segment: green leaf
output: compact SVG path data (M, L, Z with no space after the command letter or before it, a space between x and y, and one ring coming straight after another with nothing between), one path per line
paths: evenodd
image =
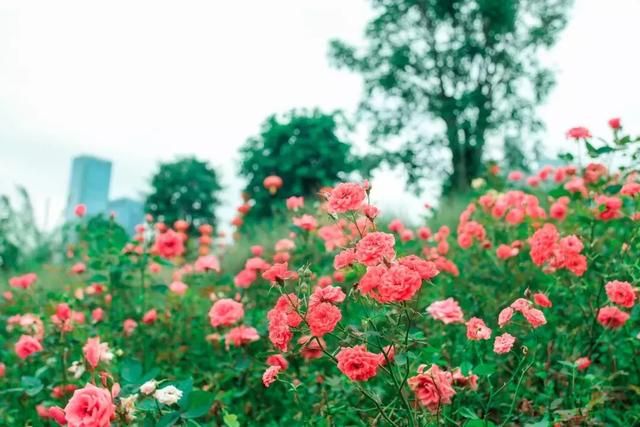
M156 425L156 427L168 427L174 425L176 422L180 417L180 413L176 411L174 412L168 413L162 416Z
M563 196L567 196L570 194L563 186L559 186L549 191L549 196L554 197L552 198L556 199Z
M40 379L36 377L28 376L23 376L21 379L21 386L24 390L25 393L29 396L35 396L43 389L43 385Z
M467 376L472 369L472 365L470 362L466 361L465 361L461 363L460 368L463 375Z
M596 150L599 155L601 154L605 154L616 151L615 149L609 146L602 146L604 147L600 147Z
M143 383L150 380L155 378L159 373L160 372L159 368L155 367L154 367L146 373L140 378L140 382Z
M158 283L159 284L154 284L150 286L151 291L159 293L166 294L168 291L168 287L166 284Z
M598 153L596 149L591 143L586 140L584 142L587 149L588 153L591 157L597 157L598 155Z
M488 364L481 364L475 367L473 371L476 375L482 376L489 375L495 372L496 366L495 364L490 364L486 363Z
M41 367L36 371L35 376L39 378L43 376L49 369L49 365L45 365Z
M135 384L141 382L142 370L142 366L140 362L134 359L125 359L122 364L120 373L123 380L128 383Z
M182 414L182 418L196 418L207 414L212 405L214 400L214 396L210 393L205 391L197 390L191 393L189 397L188 402L186 405L186 410Z
M567 153L563 153L559 155L558 154L559 159L563 160L567 162L570 162L574 160L574 155L568 152Z
M155 425L155 420L152 414L147 414L146 418L145 416L143 427L154 427Z
M406 354L402 353L397 355L396 355L394 359L394 363L399 366L405 365L408 361L408 358Z
M193 378L188 378L182 380L174 381L167 384L168 385L172 385L179 389L183 393L181 398L178 402L178 405L184 410L186 407L189 400L189 397L192 391L193 387Z
M225 413L223 417L223 420L225 424L225 426L230 427L239 427L240 425L238 419L238 418L235 414Z
M571 369L575 369L576 367L576 366L575 362L561 361L557 362L561 365L562 365Z
M495 427L495 424L490 421L488 421L480 419L474 419L467 421L464 425L464 427Z
M458 413L465 418L467 418L473 420L478 419L477 415L473 410L468 407L463 407L459 409Z
M157 409L157 406L155 402L155 399L151 398L147 398L149 399L144 399L140 401L136 404L136 408L139 410L144 411L153 411Z
M614 184L616 185L611 185L606 187L604 190L605 193L611 195L616 194L621 190L622 186L621 184Z
M173 267L174 265L171 261L162 257L158 256L154 256L152 260L159 264L165 266Z
M627 135L622 138L616 141L615 142L619 145L624 145L629 143L630 141L631 143L631 136L629 135Z
M240 371L246 371L249 366L249 362L250 364L249 358L245 356L240 358L236 361L235 368Z

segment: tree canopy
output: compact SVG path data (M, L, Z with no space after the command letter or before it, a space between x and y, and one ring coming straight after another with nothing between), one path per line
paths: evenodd
M332 41L330 55L336 65L360 73L364 80L364 94L360 109L360 118L372 122L372 142L376 145L386 141L400 142L400 149L385 156L388 161L406 164L410 184L417 184L430 173L449 176L444 188L464 191L480 172L483 153L490 138L516 140L523 150L523 136L528 133L529 138L543 127L535 113L535 108L547 95L554 82L552 72L542 64L538 57L540 51L553 45L566 22L566 13L571 0L371 0L375 15L366 28L366 47L358 48L341 41Z
M216 172L206 161L201 161L193 157L189 157L170 162L160 164L158 172L154 175L151 181L152 190L146 199L145 206L146 212L151 214L159 220L171 225L178 219L186 220L196 226L203 224L215 225L216 219L215 210L219 203L218 193L221 189Z
M249 139L241 149L241 173L248 181L245 191L256 203L250 214L256 218L271 215L273 202L283 202L288 196L314 196L321 187L332 185L355 169L356 163L351 153L351 145L339 136L339 127L342 116L338 113L327 114L317 110L293 110L280 117L273 115L265 120L258 135ZM279 176L282 180L282 187L273 195L264 188L264 179L271 175Z

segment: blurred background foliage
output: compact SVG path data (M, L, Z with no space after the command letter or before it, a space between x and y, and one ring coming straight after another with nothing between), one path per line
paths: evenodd
M13 202L7 195L0 195L0 271L16 270L35 266L49 259L52 254L53 235L46 234L37 227L30 197L26 189L20 187L17 189L18 203Z
M539 58L541 52L551 47L566 24L571 0L370 0L373 14L364 31L366 44L358 47L342 40L333 40L329 47L329 59L334 66L352 71L362 77L363 93L359 109L354 117L346 117L341 111L325 112L315 109L294 109L267 117L257 134L246 141L240 152L239 176L245 180L244 198L251 207L242 217L242 230L278 229L282 224L272 224L275 214L285 209L284 199L296 195L315 201L320 189L342 180L370 178L380 167L399 167L406 173L406 186L418 194L426 182L441 182L443 198L437 211L431 211L431 217L445 223L440 217L468 200L472 180L483 175L486 162L491 161L508 170L528 171L531 164L540 155L536 135L544 127L536 115L536 107L546 98L554 83L553 73ZM216 209L220 206L221 177L209 163L191 156L160 164L150 181L151 190L146 196L145 211L169 225L182 218L192 224L191 233L201 224L217 225ZM7 196L0 199L0 269L22 269L51 257L53 244L62 249L73 237L58 230L45 234L35 225L28 195L20 189L18 206L12 206ZM369 145L358 150L351 142L356 123L366 129ZM278 175L284 182L275 194L264 190L264 178Z
M194 157L188 157L171 162L160 164L158 172L152 177L151 182L152 191L147 197L145 204L145 210L159 220L171 225L179 219L184 220L196 226L203 224L216 225L216 208L219 204L218 194L222 188L216 172L208 162L199 160Z
M471 181L481 173L481 164L488 144L493 140L501 147L509 140L509 161L524 162L528 150L525 141L534 142L533 136L543 127L535 112L535 107L543 101L554 83L553 74L538 58L540 51L551 47L566 24L570 0L527 0L519 1L485 0L371 0L375 15L366 28L367 47L360 48L339 40L332 41L330 56L335 65L361 74L364 85L364 95L360 106L359 119L372 125L370 140L379 151L374 154L376 161L383 160L392 165L402 164L407 169L409 186L417 190L426 179L448 175L442 186L445 193L468 191ZM390 152L384 150L391 142L396 148Z
M357 160L352 152L350 143L345 140L343 135L348 125L342 113L324 113L318 110L293 110L281 116L272 115L265 120L258 135L249 139L241 149L241 158L240 173L248 181L244 192L256 202L248 217L263 218L272 214L273 205L284 205L284 200L290 196L314 197L323 186L331 186L358 168ZM272 175L279 176L283 181L283 186L275 194L265 193L263 183L265 178Z

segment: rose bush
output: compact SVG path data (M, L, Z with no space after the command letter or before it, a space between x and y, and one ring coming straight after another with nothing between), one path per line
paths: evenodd
M410 227L398 219L385 224L370 196L376 192L367 183L347 182L325 190L317 202L294 195L280 208L289 210L288 229L279 231L275 241L259 240L240 220L237 241L228 248L208 224L191 233L185 220L169 225L148 219L123 248L107 228L96 235L79 209L75 244L69 248L63 274L53 274L51 265L38 272L19 272L5 281L0 316L4 325L0 355L0 417L2 425L143 426L198 425L468 425L632 425L640 423L640 312L637 302L640 273L640 182L637 139L624 134L619 121L615 122L613 143L594 148L589 130L577 127L567 133L594 161L565 156L566 166L544 167L534 175L491 168L485 179L474 182L475 193L454 226ZM238 212L245 215L252 207L246 202Z

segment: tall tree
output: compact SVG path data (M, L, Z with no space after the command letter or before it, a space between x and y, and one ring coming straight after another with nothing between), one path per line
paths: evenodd
M250 216L257 217L268 216L272 211L272 203L278 203L290 196L315 196L321 187L333 185L355 169L355 162L351 154L351 146L339 136L340 121L342 116L338 113L327 114L318 110L308 111L299 111L293 110L280 117L273 115L267 118L257 136L249 139L241 149L241 173L248 181L245 192L256 202ZM282 178L282 187L273 195L264 188L264 179L272 174Z
M49 260L51 256L54 236L46 233L39 229L36 222L31 199L26 189L22 187L17 187L17 194L20 204L14 205L8 195L0 195L0 270L12 270L16 271L29 266L38 265Z
M221 189L216 172L206 161L201 161L193 157L190 157L167 163L161 163L158 171L151 180L152 192L148 196L145 203L146 212L150 213L159 220L171 225L177 220L181 219L189 222L196 226L203 224L215 225L216 219L215 209L219 203L217 194Z
M535 113L535 108L548 93L554 82L552 74L538 59L539 52L553 45L566 22L566 13L572 0L371 0L375 15L366 28L367 47L359 49L340 41L332 41L330 54L336 65L363 74L365 94L360 106L361 118L372 121L372 142L399 141L401 148L386 159L407 164L409 184L417 184L430 172L447 172L450 177L444 188L465 192L474 177L480 173L482 156L488 141L494 137L522 138L525 133L535 134L542 126Z

